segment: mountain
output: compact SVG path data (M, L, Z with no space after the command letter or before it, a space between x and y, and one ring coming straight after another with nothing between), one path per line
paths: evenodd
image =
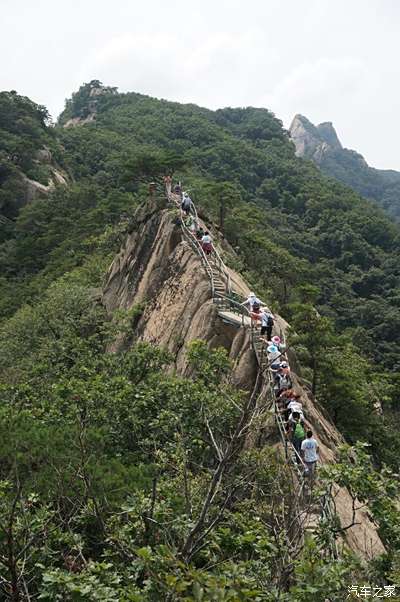
M297 156L313 160L320 168L322 172L346 184L365 197L374 200L392 216L399 220L400 217L400 172L392 170L381 170L370 167L362 156L355 151L343 148L331 122L326 122L315 126L305 117L301 115L295 115L289 130L290 136L295 145Z
M6 599L91 600L256 600L294 602L329 599L340 602L354 583L397 584L400 547L398 462L400 333L399 246L400 227L373 203L323 173L311 162L298 158L281 122L268 110L252 107L211 110L114 90L93 79L73 94L54 128L42 120L31 153L32 132L18 132L18 142L34 164L36 150L53 143L56 160L69 177L44 195L18 207L0 243L0 528L1 597ZM285 341L294 387L301 394L305 415L319 443L322 462L316 487L308 486L286 439L259 338L249 319L238 310L251 288L275 314L275 330ZM174 199L167 200L162 179L169 173L191 193L202 225L210 231L218 254L209 266L183 223ZM13 105L4 112L3 131L13 132ZM338 144L329 126L320 128L330 145ZM15 191L1 187L5 202L11 207Z
M44 198L59 184L66 184L67 175L58 163L62 155L60 147L53 130L49 125L49 116L45 107L36 104L27 98L19 95L14 91L0 93L0 218L4 228L9 230L21 207L37 198Z

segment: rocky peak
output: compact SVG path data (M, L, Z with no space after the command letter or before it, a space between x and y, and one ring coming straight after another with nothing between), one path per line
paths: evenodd
M331 147L337 149L341 149L343 148L340 142L336 132L333 126L332 122L323 122L316 127L322 139Z
M343 149L335 130L331 122L324 122L316 126L310 122L304 115L296 114L289 129L290 136L296 147L296 155L302 157L313 159L316 163L320 163L324 155L331 150Z

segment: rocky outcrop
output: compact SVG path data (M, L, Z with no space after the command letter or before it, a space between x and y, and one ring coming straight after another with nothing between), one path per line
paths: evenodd
M45 185L29 178L23 174L21 176L25 186L25 195L23 204L27 204L39 198L44 198L54 189L56 185L67 185L67 176L60 170L53 167L51 170L51 175L46 186Z
M175 358L175 368L181 374L188 374L189 369L186 358L186 345L193 339L203 339L212 347L221 346L225 347L234 363L234 382L244 390L251 391L255 383L257 368L255 357L250 345L250 337L247 329L224 323L218 315L217 310L211 299L210 285L199 258L181 236L180 226L176 222L176 210L159 207L154 203L144 207L137 213L132 231L108 270L103 292L103 302L110 313L118 309L129 309L136 305L141 307L141 315L131 335L117 342L116 346L128 345L134 340L142 340L167 348ZM320 455L323 463L334 462L337 448L343 441L340 434L317 403L302 385L300 380L294 375L295 386L302 392L304 406L307 418L312 425L320 445ZM364 558L371 558L383 553L384 549L375 525L369 516L366 508L357 511L355 525L345 531L342 543ZM333 492L337 511L343 528L351 524L353 506L351 497L346 489L338 488ZM268 444L282 447L278 441L273 416L269 415L265 430ZM245 296L250 290L240 274L230 270L234 289ZM276 322L278 330L285 333L289 325L279 315ZM296 372L296 363L291 356L292 371Z
M304 116L297 114L294 118L289 129L290 136L295 145L297 156L311 159L318 163L322 161L323 156L332 150L343 149L341 144L331 122L325 122L315 126Z
M336 132L333 126L332 122L323 122L317 126L317 130L319 134L322 139L330 148L335 149L341 149L343 148L340 142Z
M194 339L204 339L211 347L224 346L234 362L234 377L237 385L247 390L253 386L257 369L254 356L250 348L248 332L238 327L223 323L217 315L217 310L210 297L210 285L199 258L182 238L180 227L176 223L175 210L159 210L156 205L150 205L136 215L135 231L129 234L124 245L110 267L103 293L103 301L108 311L131 308L135 305L143 305L143 311L135 329L135 338L161 346L171 352L175 359L175 368L184 375L188 369L186 356L187 344ZM119 341L120 346L127 342Z
M95 121L96 117L96 113L94 112L84 117L86 118L77 117L69 118L63 126L64 128L78 126L86 124Z

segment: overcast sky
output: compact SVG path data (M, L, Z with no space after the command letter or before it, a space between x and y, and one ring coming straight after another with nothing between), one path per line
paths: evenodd
M313 122L332 121L344 146L358 150L375 167L400 169L400 120L399 116L400 68L400 0L63 0L0 0L0 90L14 89L47 106L54 117L63 109L64 101L81 83L96 79L125 91L134 91L168 99L199 104L211 108L230 106L258 106L270 108L288 127L294 114L302 113Z

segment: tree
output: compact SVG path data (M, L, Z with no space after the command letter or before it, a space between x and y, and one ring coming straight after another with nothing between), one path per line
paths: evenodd
M330 319L320 316L314 306L309 303L302 303L292 305L292 316L291 331L294 335L289 339L291 343L303 345L307 351L308 357L308 361L312 374L311 392L315 395L322 368L325 365L331 349L335 342L333 325Z
M224 181L225 182L216 182L208 186L205 192L216 201L219 207L219 227L221 232L224 233L225 225L225 221L227 210L231 208L241 200L240 193L237 186L233 183Z

